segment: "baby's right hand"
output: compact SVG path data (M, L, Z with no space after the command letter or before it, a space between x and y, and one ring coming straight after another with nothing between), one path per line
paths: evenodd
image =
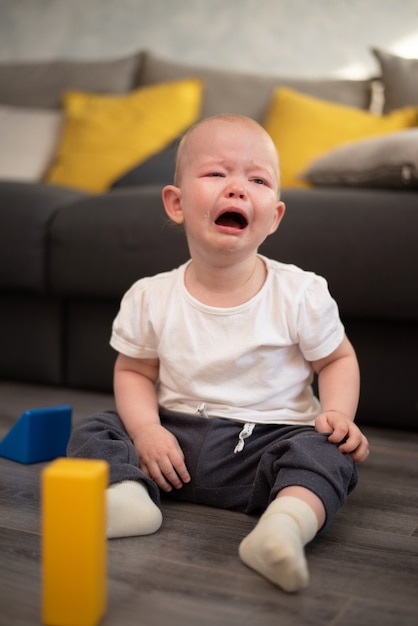
M184 461L184 455L176 438L166 429L160 424L144 424L135 436L133 442L138 453L139 457L140 468L148 477L152 478L161 489L166 492L170 492L173 488L180 489L184 483L190 482L191 478Z

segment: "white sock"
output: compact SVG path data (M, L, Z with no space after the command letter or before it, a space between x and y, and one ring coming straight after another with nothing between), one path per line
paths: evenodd
M293 496L280 496L271 503L259 520L255 528L240 544L239 553L242 560L246 565L257 571L275 584L289 592L296 591L306 586L310 580L304 550L304 546L313 539L318 530L318 521L313 509L303 501Z
M160 509L152 500L144 483L142 482L128 480L111 485L106 491L107 509L107 537L112 538L152 534L160 528L162 521L162 515Z

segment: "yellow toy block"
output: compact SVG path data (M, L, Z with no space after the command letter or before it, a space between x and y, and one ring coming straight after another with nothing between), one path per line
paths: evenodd
M60 458L52 462L42 473L42 523L43 541L42 545L43 577L42 622L48 626L96 626L105 613L106 607L106 523L105 490L108 485L108 465L105 461L68 458Z

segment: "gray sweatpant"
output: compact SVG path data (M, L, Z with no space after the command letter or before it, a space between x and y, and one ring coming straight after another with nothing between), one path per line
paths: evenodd
M298 426L256 425L250 435L241 444L241 451L235 452L244 423L219 418L211 418L160 411L161 422L177 439L185 456L185 462L192 479L179 490L173 489L167 496L174 499L239 511L249 514L263 512L279 491L288 486L302 486L314 492L323 502L329 523L357 484L357 474L355 466L350 456L339 451L337 445L328 442L326 435L318 433L310 426ZM151 497L156 504L160 506L160 491L156 483L141 471L137 452L116 412L109 411L93 415L76 426L70 439L67 452L69 457L93 458L106 460L110 466L110 484L126 480L141 480L146 483Z

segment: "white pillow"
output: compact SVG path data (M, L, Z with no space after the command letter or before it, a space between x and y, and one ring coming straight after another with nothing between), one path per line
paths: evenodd
M418 127L413 127L384 135L345 143L312 161L301 177L314 185L321 186L343 186L402 189L418 189Z
M52 161L61 132L63 120L63 114L58 110L30 109L0 105L0 180L32 181L40 181Z

